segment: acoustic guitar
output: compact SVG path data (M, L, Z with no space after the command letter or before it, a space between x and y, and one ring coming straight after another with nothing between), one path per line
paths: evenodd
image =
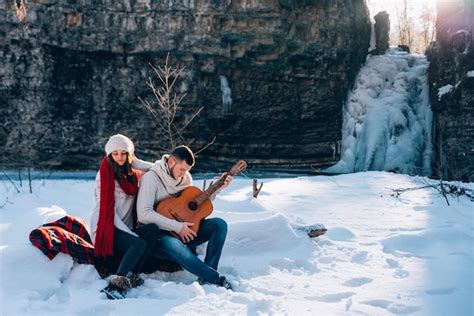
M178 197L173 197L162 200L157 206L156 211L160 214L171 219L174 219L180 222L190 222L195 224L189 228L197 233L199 229L200 221L211 214L213 210L213 206L209 198L215 192L224 185L225 177L222 177L211 185L207 189L203 191L196 187L192 186L185 188ZM246 161L240 160L227 172L228 175L233 176L242 171L247 167ZM173 232L172 234L176 236Z

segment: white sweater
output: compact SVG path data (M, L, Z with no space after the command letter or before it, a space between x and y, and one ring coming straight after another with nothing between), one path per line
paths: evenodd
M156 212L156 205L162 200L168 198L188 186L192 185L192 178L188 171L182 179L176 180L172 178L166 161L165 156L160 160L156 161L154 165L141 179L140 187L137 199L137 211L138 223L147 224L153 223L159 226L160 229L179 233L184 224L173 219L170 219ZM164 174L162 179L157 174Z
M114 226L118 229L135 236L139 236L131 231L133 224L133 217L132 212L135 200L135 196L127 195L120 186L120 184L115 179L115 191L114 193L115 203ZM94 198L95 206L92 213L90 225L91 225L91 233L92 241L95 242L95 236L99 217L100 207L100 171L96 174L95 183ZM136 158L132 162L132 168L147 172L154 164Z
M160 160L156 161L154 165L141 179L137 200L137 214L138 222L144 224L154 223L161 229L174 232L179 233L184 224L173 219L170 219L156 212L156 207L160 201L173 196L192 184L192 176L188 171L183 178L177 179L172 178L166 160L167 154ZM218 191L209 197L213 201Z

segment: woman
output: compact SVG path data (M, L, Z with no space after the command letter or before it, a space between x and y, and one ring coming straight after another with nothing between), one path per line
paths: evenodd
M138 274L149 253L150 246L147 242L155 243L150 235L153 223L136 228L136 216L135 201L138 190L138 178L134 169L145 171L151 168L153 164L137 159L134 154L134 145L129 138L120 134L110 136L105 148L106 155L102 160L99 171L96 176L95 195L95 206L91 220L91 232L95 247L94 252L99 270L103 272L107 270L107 265L112 257L118 255L122 256L119 266L115 274L108 277L108 286L102 290L111 299L123 298L129 288L144 284Z

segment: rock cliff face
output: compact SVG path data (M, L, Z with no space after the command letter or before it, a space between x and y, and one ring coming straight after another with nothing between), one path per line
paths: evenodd
M375 54L384 54L388 50L389 46L390 21L389 15L386 10L378 13L374 16L375 22L374 28L375 32L375 37L376 45Z
M337 160L336 144L341 139L342 107L358 69L365 59L369 44L370 28L368 12L364 0L163 0L101 1L71 0L65 1L39 0L27 2L28 28L24 29L15 15L13 0L0 2L0 145L2 166L27 165L61 168L95 168L102 154L105 141L110 135L118 132L128 135L135 141L139 157L152 160L162 153L158 148L166 146L157 131L154 121L136 97L152 98L146 82L153 73L148 64L162 65L168 52L173 64L186 67L186 71L176 87L187 95L182 104L184 109L177 120L183 120L201 106L205 109L189 126L186 136L197 139L191 147L198 149L216 135L216 142L199 156L202 168L218 161L226 164L242 157L252 165L262 167L307 167ZM232 97L223 102L222 90Z
M435 143L437 150L435 172L446 178L467 181L474 181L474 39L473 35L474 27L474 8L471 0L461 0L456 2L440 2L438 6L437 29L437 40L426 53L430 62L428 74L430 83L432 109L433 107L435 130Z

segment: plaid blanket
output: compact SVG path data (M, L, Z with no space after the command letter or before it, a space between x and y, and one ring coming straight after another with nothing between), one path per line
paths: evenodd
M67 215L56 221L45 224L32 231L29 236L29 239L34 246L38 248L51 260L60 252L71 255L78 263L89 264L95 265L96 269L102 277L115 273L122 259L120 255L105 258L99 257L94 257L94 247L89 234L84 220ZM183 269L178 264L170 260L161 260L155 259L150 256L146 261L141 272L150 273L158 270L162 271L173 272Z
M78 263L90 264L94 264L94 248L84 220L76 218L69 215L67 215L54 222L47 223L32 231L29 236L29 239L34 246L38 248L50 259L52 259L60 252L71 255Z

